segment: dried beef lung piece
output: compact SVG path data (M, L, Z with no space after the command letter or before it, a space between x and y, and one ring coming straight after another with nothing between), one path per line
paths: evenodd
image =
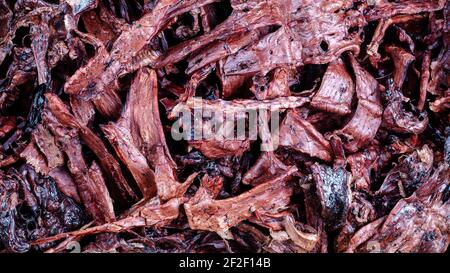
M208 100L196 98L189 98L187 101L178 103L172 110L168 117L172 119L178 118L178 126L184 130L180 133L188 143L197 149L209 158L214 159L221 158L226 156L241 155L250 148L250 142L256 139L251 139L252 134L255 138L258 133L261 135L261 128L267 128L270 118L268 113L276 113L285 109L300 107L310 101L305 97L288 96L290 97L281 97L270 100L256 101L257 100L239 99L230 101L220 100ZM236 135L234 130L238 128L240 121L248 122L252 122L249 127L244 125L245 135ZM191 118L196 119L202 122L201 128L195 128L196 121L192 127ZM268 141L269 133L265 132L263 141ZM256 130L250 131L250 126L257 127L262 127ZM204 113L202 117L197 117L198 113ZM253 119L249 118L253 114Z
M269 75L263 76L257 75L253 77L253 85L250 89L254 94L256 99L261 100L271 99L275 98L280 97L290 96L291 93L289 87L289 74L288 69L284 68L277 68L273 70L273 72L270 78Z
M356 231L377 219L378 215L375 208L369 200L369 196L360 192L354 191L352 194L352 201L349 210L348 216L345 224L339 232L339 233L335 240L335 248L337 252L342 252L346 251L349 244Z
M394 67L395 65L394 76L394 88L401 90L404 81L406 77L406 74L410 65L415 59L415 57L403 49L392 45L385 47L385 51L391 55L393 59Z
M419 0L407 0L397 1L381 0L371 7L365 12L365 18L370 21L392 17L399 14L417 14L417 13L434 11L443 9L446 1L444 0L433 0L424 2Z
M410 103L409 99L405 98L399 91L395 90L391 90L391 95L389 98L389 102L384 110L383 115L383 121L382 126L387 129L394 132L401 133L408 133L419 134L423 132L427 127L429 121L427 112L420 112ZM411 111L407 110L409 108L413 109Z
M320 165L316 162L311 168L313 177L316 184L317 195L318 195L321 205L321 214L324 219L328 229L330 230L334 230L338 229L344 225L350 205L352 197L351 198L350 183L351 175L343 168L333 168L326 165Z
M237 156L241 155L245 152L250 149L250 140L226 140L222 141L206 140L200 140L198 141L194 140L189 142L190 145L195 148L202 152L206 157L213 159L222 158L228 156L237 155Z
M248 184L254 186L258 185L270 180L288 170L291 166L286 166L283 162L279 160L273 152L263 152L258 159L254 165L249 169L247 173L243 176L242 181L244 184Z
M310 156L319 158L325 161L331 161L332 157L331 152L331 147L328 141L324 138L322 134L315 129L313 125L301 118L299 112L293 111L288 111L280 127L280 145L309 155Z
M320 237L318 233L314 228L296 221L291 213L286 213L282 218L281 222L282 228L281 230L270 230L271 241L264 246L264 250L270 253L303 253L316 252L317 249L320 242Z
M78 139L77 133L79 136L99 159L99 165L103 168L111 183L115 184L119 193L123 199L129 201L137 199L136 195L127 182L124 177L117 161L109 152L102 140L89 128L78 121L69 111L67 107L58 96L52 93L46 94L48 114L48 121L58 127L65 127L75 131L72 136L74 139ZM64 138L63 132L61 132L60 138ZM58 134L55 130L53 133Z
M354 84L352 78L346 70L345 66L341 59L339 59L334 62L330 63L322 80L322 83L318 91L314 96L311 102L311 106L326 112L335 113L341 115L345 115L351 113L351 105L354 92Z
M184 204L184 208L189 221L189 225L191 229L207 230L216 232L225 238L230 238L228 230L240 222L249 218L257 211L268 212L281 210L287 205L292 194L292 190L287 182L291 176L296 171L295 167L270 181L257 186L250 190L235 197L219 200L214 200L212 196L204 190L192 201Z
M159 31L169 23L174 18L193 8L194 5L200 7L213 1L211 0L193 1L192 0L180 2L174 1L158 2L153 10L145 15L125 30L122 33L113 43L112 48L109 52L104 48L100 49L97 53L95 57L90 60L88 64L80 69L66 82L64 90L69 94L82 94L95 97L107 90L115 89L118 77L127 73L132 72L141 67L133 67L131 64L133 59L149 42L153 38L157 35Z
M365 69L360 66L354 57L350 54L350 58L356 79L356 92L358 100L358 105L354 114L350 121L341 129L335 133L343 139L345 149L349 152L356 152L361 148L368 145L375 136L382 121L382 107L380 101L380 85Z
M443 198L450 182L450 179L448 170L449 166L445 163L439 165L434 174L409 197L403 199L398 202L386 218L382 218L359 230L350 243L348 252L369 252L371 251L393 253L394 252L405 252L412 253L417 252L432 253L445 252L449 243L450 203Z
M70 198L61 193L58 189L55 182L51 177L38 175L30 165L23 165L19 171L12 168L6 173L0 173L0 195L2 202L0 208L0 242L6 247L7 251L16 252L23 252L27 251L31 248L30 241L77 229L85 222L84 214L80 207ZM42 247L48 247L43 244Z
M426 145L401 158L396 166L389 171L380 187L376 192L376 196L380 199L383 210L388 210L402 197L408 197L419 187L428 180L432 170L434 158L432 150Z
M25 252L29 250L30 246L27 241L25 229L16 222L20 212L18 212L19 198L19 191L20 183L15 179L5 175L6 174L1 173L0 188L1 205L0 216L0 240L3 246L8 250L14 252Z
M163 200L168 200L182 195L192 182L193 176L184 183L178 183L175 171L177 167L171 156L169 149L167 145L159 113L157 76L155 70L145 69L141 69L138 73L132 84L125 109L119 121L115 123L111 123L103 128L108 138L121 158L128 166L136 180L142 192L145 197L152 197L156 194ZM112 133L117 134L117 139L112 134Z
M361 151L353 154L349 156L347 161L350 167L352 173L353 183L355 188L361 191L369 192L371 187L372 182L371 171L377 169L376 165L379 155L381 152L380 148L376 146L371 146Z
M80 238L84 236L102 233L118 233L125 232L133 228L141 227L164 226L179 216L179 211L180 205L184 202L183 198L174 198L161 205L157 199L152 199L148 200L144 203L137 203L136 207L132 208L130 212L125 214L122 218L116 221L71 232L62 233L37 240L34 243L42 244L71 237Z

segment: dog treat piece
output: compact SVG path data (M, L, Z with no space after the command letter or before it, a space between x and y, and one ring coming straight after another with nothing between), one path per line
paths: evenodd
M449 34L450 3L446 0L52 0L0 0L0 252L70 252L74 244L80 252L169 252L226 253L446 252L450 241L450 183L449 179L450 147Z

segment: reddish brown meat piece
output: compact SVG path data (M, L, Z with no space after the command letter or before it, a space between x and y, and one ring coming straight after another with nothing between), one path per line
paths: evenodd
M354 91L354 86L352 78L346 70L344 64L341 60L337 60L329 65L323 78L321 86L311 101L312 106L320 110L341 115L345 115L351 113L351 104Z
M227 233L228 229L242 221L251 217L255 211L274 211L281 210L287 204L292 193L292 189L288 186L287 182L289 178L295 170L294 169L279 176L270 181L260 185L238 196L232 198L221 200L214 200L213 197L205 192L201 196L194 199L195 202L189 202L184 205L189 224L192 229L208 230L216 232L229 239Z
M98 136L93 133L89 128L84 125L79 123L68 111L63 102L54 94L47 94L48 109L52 114L54 118L64 126L77 130L81 138L85 141L87 145L97 156L102 167L105 171L105 174L109 176L110 180L116 184L122 197L126 200L129 198L136 199L136 196L124 178L117 162L108 151L106 147Z
M243 177L242 182L254 186L258 185L270 180L286 171L292 167L286 165L278 159L274 153L270 152L263 152L256 162Z
M370 143L377 132L382 120L382 108L380 102L380 87L378 83L365 69L360 66L354 57L350 54L350 58L356 79L356 92L358 100L358 106L352 118L345 126L345 127L337 131L337 134L343 138L345 149L350 152L355 152Z
M327 227L331 230L335 230L343 226L346 219L351 200L350 183L351 176L344 168L334 168L324 165L320 165L316 163L311 167L316 186L317 193L321 204L321 213L326 223Z
M349 251L364 252L374 251L381 252L444 252L447 248L449 243L450 207L446 194L450 180L447 164L441 164L430 179L416 190L416 191L411 197L400 200L385 219L380 219L357 232L350 242Z
M331 147L328 141L308 122L302 119L297 111L288 111L286 117L280 127L280 146L285 146L307 154L313 157L316 157L329 162L332 159L331 154Z

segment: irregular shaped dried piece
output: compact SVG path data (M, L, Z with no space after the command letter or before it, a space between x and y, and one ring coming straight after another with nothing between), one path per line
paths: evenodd
M65 0L65 2L69 4L69 5L72 9L72 14L75 15L76 15L85 11L92 8L96 7L97 3L97 0Z
M427 50L423 56L420 73L420 89L419 100L417 104L417 107L419 111L423 111L425 105L427 92L428 92L430 80L430 74L431 56L431 52L428 51Z
M76 201L76 202L81 203L81 199L78 193L78 191L76 185L74 181L70 175L65 169L61 168L57 168L50 171L48 175L54 179L57 186L60 191L67 196L70 197Z
M354 86L352 78L346 70L344 64L340 58L334 62L330 63L324 76L323 77L321 86L311 101L311 106L326 112L335 113L341 115L345 115L351 113L351 104L354 91Z
M289 73L286 68L276 68L273 72L270 81L268 75L264 76L258 75L253 77L253 85L250 89L255 96L257 100L275 99L273 98L281 97L290 96L290 91L288 83L288 79Z
M64 162L64 155L60 150L53 136L48 129L39 124L33 133L33 139L21 153L20 156L25 159L27 163L33 166L34 170L40 174L49 176L54 179L58 188L62 193L80 203L80 198L77 191L77 188L73 180L63 167Z
M310 156L319 158L326 161L331 161L331 147L328 141L308 122L301 118L298 112L289 110L280 127L280 146L284 146L307 154Z
M388 216L384 216L366 225L359 229L357 233L353 236L349 242L348 246L343 252L351 253L355 252L355 248L359 246L368 240L375 235L380 227L384 222ZM370 241L370 244L367 244L366 249L365 247L366 252L380 252L380 245L375 241Z
M157 191L156 181L154 173L150 168L145 157L140 150L138 145L140 144L139 139L140 137L139 126L144 126L141 124L137 124L133 114L143 110L146 112L154 110L152 108L148 109L142 107L154 99L149 96L151 92L146 92L142 82L146 82L149 74L144 71L140 71L137 76L128 96L127 102L121 117L116 123L110 123L101 127L106 137L110 142L119 158L123 161L133 176L144 197L147 198L155 196ZM133 130L135 135L132 135L131 130ZM156 88L154 86L150 88Z
M349 251L360 252L367 252L371 245L378 245L377 251L390 253L397 252L424 252L428 253L445 252L450 242L449 238L450 212L450 205L449 200L444 198L445 193L450 183L450 179L448 170L449 166L444 162L437 169L432 176L409 197L399 201L384 221L380 219L361 229L352 239L349 247ZM361 235L366 233L366 237ZM367 230L373 230L369 233Z
M96 201L98 202L104 215L104 222L110 222L115 220L115 214L112 201L104 180L102 173L99 166L95 160L91 165L88 171L88 174L91 180L91 182L95 188L94 192Z
M247 184L254 186L261 184L278 176L282 173L287 171L290 167L286 165L277 158L273 152L263 152L260 156L255 164L247 172L242 179L242 183Z
M394 73L394 88L401 90L404 81L406 77L406 74L411 63L415 60L414 56L403 49L395 46L386 46L384 50L392 56L395 68Z
M289 178L297 169L292 167L289 171L269 182L259 185L252 189L238 196L221 200L214 200L207 194L203 194L202 198L196 198L197 203L193 203L189 202L184 204L185 211L188 218L189 226L194 229L214 231L225 238L229 238L228 229L242 221L251 217L255 211L277 211L282 209L289 203L289 199L292 193L292 189L288 186L287 182Z
M309 226L296 221L291 213L284 211L283 215L279 221L280 229L270 229L271 242L264 246L264 250L270 253L304 253L315 252L318 248L320 237L316 230Z
M204 35L176 46L158 59L155 63L155 67L160 67L180 61L192 53L196 53L194 57L189 60L188 74L214 62L224 60L221 73L223 78L235 75L265 74L276 67L290 66L295 67L305 63L326 63L332 61L343 52L349 50L358 51L360 42L359 35L348 31L348 27L360 27L364 25L364 20L360 12L356 11L344 16L336 11L351 7L349 0L330 3L311 1L258 1L257 3L245 4L245 8L239 3L232 3L233 12L226 20L212 31ZM268 34L267 29L271 30Z
M92 101L85 100L76 96L70 96L70 103L71 109L73 114L80 123L87 126L90 121L91 121L95 114L95 107Z
M19 189L20 185L17 180L5 175L2 171L0 174L0 198L2 201L0 209L0 241L8 250L16 252L25 252L29 250L30 246L27 242L25 232L17 225L16 220L18 215L17 208L19 201Z
M350 188L351 175L343 168L334 168L316 163L310 167L316 184L316 188L321 204L321 213L326 223L327 228L331 230L336 230L343 226L347 217L348 210L352 199Z
M445 112L446 110L450 109L450 95L446 95L445 97L438 99L437 98L434 102L430 103L430 110L437 113L441 112Z
M41 244L71 237L80 238L87 235L91 235L101 233L117 233L126 232L137 227L149 227L157 225L163 225L179 216L179 205L183 202L183 198L174 198L163 204L162 205L157 202L149 202L144 204L128 216L114 222L108 223L102 225L91 227L77 231L65 233L63 233L34 241L33 244Z
M67 108L61 100L53 93L46 94L47 106L53 117L55 119L64 126L78 130L80 136L86 144L94 153L99 158L99 163L104 170L110 181L115 183L120 194L125 200L136 200L137 198L135 194L128 184L123 176L119 165L113 156L109 152L100 138L96 135L86 126L78 122L72 114L70 114Z
M430 82L428 86L428 92L434 95L441 95L442 91L441 89L448 90L450 83L447 72L450 68L450 50L443 49L439 55L437 60L431 63L431 78Z
M12 23L13 13L9 6L5 1L6 0L2 0L1 2L0 0L0 26L1 24L0 33L0 38L2 38L7 34L10 27L11 21ZM4 59L0 57L0 64L3 60ZM1 52L0 55L1 57Z
M223 157L236 155L237 156L241 155L250 149L250 140L226 140L222 141L216 140L194 140L189 142L188 144L202 152L202 154L209 158L214 159L223 158Z
M5 137L15 129L16 129L16 118L11 116L0 116L0 139L2 139Z
M213 199L217 197L220 192L222 188L223 184L222 178L220 176L212 177L212 178L207 174L205 174L202 178L201 183L200 181L200 186L193 197L189 200L190 205L191 204L197 204L201 202L203 198L207 197Z
M81 199L88 213L96 223L102 223L109 222L115 219L114 213L111 209L110 205L112 202L107 191L105 191L105 185L100 186L100 184L104 182L100 174L98 174L96 168L90 171L83 157L81 149L81 145L79 141L77 131L74 129L67 129L58 124L50 124L49 125L52 131L55 135L62 149L67 156L68 161L67 166L76 184ZM47 122L51 122L54 117L50 117L46 116Z
M384 110L383 115L383 127L391 131L402 133L410 133L419 134L423 132L427 127L429 120L428 115L425 111L418 114L414 113L413 111L417 112L417 109L411 104L412 111L408 111L406 109L405 105L410 104L409 99L405 98L400 92L396 90L392 90L391 93L390 101Z
M385 19L381 19L377 27L370 43L367 47L367 53L369 56L370 61L372 65L377 68L379 64L377 64L381 57L379 53L378 54L379 47L382 42L386 32L389 27L394 24L398 24L420 19L424 17L421 15L400 15L391 18Z
M38 175L30 165L23 165L18 172L15 168L10 168L7 173L0 173L0 198L2 201L0 208L0 241L8 252L23 252L29 250L30 247L29 240L33 240L79 228L83 224L84 218L82 210L69 198L61 193L57 188L54 181L49 177ZM24 215L24 211L29 212Z
M311 252L312 250L316 249L319 241L319 236L313 229L308 230L304 227L299 229L298 226L303 227L294 221L295 220L291 214L284 217L283 225L290 239L298 246L303 249L307 252Z
M371 202L368 201L368 195L355 191L352 194L352 202L350 206L348 216L345 224L339 233L335 241L336 247L336 252L342 252L346 251L351 240L354 236L357 230L377 219L377 214L375 209Z
M414 0L407 0L397 1L393 2L388 0L379 0L372 8L368 9L365 13L365 18L370 21L388 18L392 17L399 14L416 14L424 12L429 12L443 9L445 5L446 1L444 0L432 0L428 1Z
M20 154L20 157L24 159L29 164L39 173L43 174L47 174L49 173L49 169L44 155L39 151L39 149L34 141L31 141Z
M368 192L370 191L371 181L371 173L374 168L376 168L376 162L379 156L380 150L377 146L371 146L361 151L353 154L349 156L347 162L349 163L352 174L353 182L357 190Z
M7 71L5 80L0 81L0 88L3 90L0 94L0 110L4 111L10 107L16 100L19 96L19 90L16 88L30 80L32 80L36 73L36 65L33 56L31 48L23 48L15 47L12 51L13 60Z
M118 77L130 72L130 67L132 60L140 50L144 48L150 41L161 30L169 24L173 18L191 9L195 6L199 7L214 1L215 0L193 0L185 1L165 0L157 3L154 9L135 22L118 37L114 43L110 52L104 48L100 48L95 57L91 59L86 66L78 70L65 84L65 92L69 94L78 94L88 92L88 96L92 96L96 97L99 93L114 88Z
M44 21L39 25L32 26L31 31L32 37L33 35L31 46L33 53L38 74L38 83L43 84L47 83L49 79L49 73L47 61L46 56L48 50L49 32L50 31L47 22Z
M137 147L133 145L132 136L126 127L120 127L120 120L117 124L111 123L101 127L104 134L111 144L120 160L125 164L133 176L141 192L145 198L155 196L157 191L155 183L156 179L154 173L150 168L145 158Z
M319 198L317 198L317 188L314 182L312 177L307 177L306 183L304 183L301 187L305 197L304 201L305 209L306 223L317 231L319 236L319 240L316 251L322 253L327 253L328 251L329 238L325 229L325 220L321 215L321 206Z
M226 75L237 75L241 74L246 75L253 75L259 73L265 76L268 72L277 67L286 67L284 66L296 67L302 64L302 57L301 50L296 49L301 48L301 44L296 41L289 40L290 33L285 28L281 28L276 31L265 36L260 41L249 47L239 51L234 55L228 57L223 67L223 73Z
M54 137L50 132L50 131L45 128L41 125L38 125L36 129L33 133L33 137L37 146L43 155L44 155L49 169L52 170L63 165L64 163L64 158L62 153L57 145L56 145Z
M115 33L114 26L107 23L102 20L95 10L91 10L86 12L85 12L81 18L84 24L86 31L101 41L105 45L115 37Z
M191 98L184 102L178 103L168 116L172 119L177 118L179 113L186 111L200 110L212 112L218 112L226 114L239 113L247 111L266 110L272 112L292 108L296 108L302 106L310 100L305 97L290 96L288 97L282 97L271 100L266 100L260 101L240 99L230 101L220 100L205 100L197 98Z
M250 148L250 135L257 132L251 132L247 135L234 136L234 129L238 124L241 117L245 119L252 114L258 114L258 119L266 112L273 112L289 108L293 108L301 106L308 102L309 98L290 96L292 97L283 97L270 100L259 101L242 99L229 101L219 100L205 100L197 98L190 98L185 102L180 102L174 107L168 117L172 119L182 115L179 120L184 129L188 127L187 132L194 132L194 138L190 135L188 135L189 144L198 149L206 156L210 158L218 158L231 155L240 155ZM191 124L184 124L185 116L183 116L193 113L195 117L197 113L208 113L214 117L214 120L208 119L200 125L203 127L197 127L195 121L193 129ZM203 132L202 139L196 139L197 131ZM268 122L269 118L257 122L263 125Z
M190 40L180 44L172 48L166 53L153 62L155 68L163 67L180 61L186 57L191 53L203 49L205 50L197 55L206 57L204 58L195 57L190 63L190 67L189 71L193 72L201 67L235 53L240 49L245 46L252 43L252 36L259 38L268 33L264 29L265 26L269 26L274 24L278 21L277 14L273 12L273 5L265 1L261 1L260 5L256 8L249 9L247 13L235 9L229 17L212 31L195 39Z
M395 204L400 197L408 197L419 187L426 182L431 173L434 159L433 151L426 145L425 145L419 149L417 149L405 157L401 158L396 166L390 170L376 194L377 196L382 197L383 202L382 207L387 207L389 210L391 205Z
M192 178L182 184L177 181L175 173L176 165L172 159L167 146L159 114L157 88L157 77L155 71L147 69L140 69L132 84L125 108L121 118L115 123L110 123L102 128L108 138L119 156L127 165L134 177L141 191L145 197L152 197L157 193L162 200L166 200L176 197L180 197L180 194L185 191L192 181ZM153 170L148 167L153 167Z
M335 133L343 139L344 147L348 152L355 152L369 143L374 137L377 132L382 120L382 108L380 102L380 86L376 80L365 70L359 65L353 55L349 55L356 78L356 92L358 99L358 106L351 120L341 129Z

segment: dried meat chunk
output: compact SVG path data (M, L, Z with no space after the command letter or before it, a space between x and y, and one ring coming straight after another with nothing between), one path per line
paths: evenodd
M124 110L120 119L115 123L110 123L102 128L118 155L127 166L134 177L145 198L152 197L156 194L163 200L168 200L174 197L179 197L189 186L193 179L190 179L183 184L178 182L175 173L176 165L169 152L159 114L157 88L157 79L155 71L147 69L140 69L131 87Z
M275 154L271 152L263 152L258 159L254 165L249 169L247 173L243 176L242 181L244 184L248 184L254 186L261 184L287 171L291 167L286 165L281 161L277 158Z
M386 46L384 50L392 56L395 68L393 80L394 80L394 88L401 90L404 81L406 77L406 74L410 65L415 59L413 55L409 53L405 50L401 48L394 46L390 45L392 46Z
M212 0L194 1L166 1L158 2L153 11L148 13L125 30L122 33L113 43L110 53L104 48L98 51L94 58L92 58L86 66L78 70L65 84L65 92L69 94L78 94L88 92L90 96L96 96L103 91L114 87L118 77L132 71L130 65L132 60L137 54L151 39L157 35L159 31L169 23L172 19L190 9L192 9L192 5L201 6L212 2Z
M350 188L351 175L343 168L333 168L326 165L320 165L317 163L311 166L312 173L316 186L317 192L321 205L321 214L325 221L327 226L331 230L336 230L343 226L345 222L352 198Z
M41 244L67 238L74 237L80 238L87 235L92 235L102 233L117 233L126 232L135 227L149 227L157 225L163 225L175 219L179 216L179 208L183 201L183 198L174 198L163 204L153 202L149 202L144 204L134 211L128 216L113 222L66 233L62 233L37 240L32 243L37 244Z
M358 105L354 114L350 121L341 129L335 133L343 139L345 149L349 152L356 152L361 148L369 144L370 142L375 136L382 121L382 107L380 101L380 85L365 69L360 66L354 57L350 54L350 58L356 79L356 92L358 100Z
M225 238L229 238L228 229L234 226L240 222L249 218L257 211L277 211L283 209L287 204L292 193L292 189L288 185L287 181L296 169L292 169L288 172L286 172L272 180L263 184L259 185L252 189L235 197L219 200L215 200L207 194L203 194L202 198L194 199L199 202L193 203L189 202L184 204L185 211L189 221L189 225L192 229L207 230L216 232Z
M397 165L389 171L380 187L375 193L377 197L381 199L381 206L385 209L389 209L402 197L408 197L419 187L428 180L432 170L434 159L433 151L425 144L424 146L415 150L411 153L400 159Z
M310 156L319 158L325 161L331 161L332 157L331 152L331 147L329 141L328 141L308 122L300 117L299 113L294 111L288 111L280 127L280 146L284 146L307 154Z
M429 121L427 111L419 112L409 101L409 99L405 98L400 92L396 90L392 90L389 98L390 100L383 113L383 121L382 126L387 129L394 132L401 133L410 133L419 134L423 132L427 127ZM410 111L406 110L409 108L413 109ZM410 104L410 107L407 105Z
M377 168L376 164L380 153L381 152L379 148L375 146L371 146L361 151L353 154L349 156L347 161L350 167L352 173L353 183L356 189L362 191L369 192L371 187L372 182L371 175L372 170Z
M78 131L79 136L94 153L98 157L100 166L104 169L105 173L111 181L115 183L120 194L125 200L135 200L136 196L135 194L128 184L123 175L119 165L115 158L111 155L104 144L98 136L96 135L86 126L77 121L73 115L69 113L66 105L54 94L48 93L46 96L48 109L52 116L51 118L49 115L49 120L57 120L56 122L64 126Z
M448 169L448 165L444 163L439 166L431 177L416 190L414 194L399 201L386 218L382 218L372 223L358 231L352 239L348 251L351 252L369 252L375 247L375 251L391 253L396 252L422 252L426 253L445 252L449 244L449 222L450 208L448 200L444 199L444 194L450 182Z
M351 113L351 105L354 92L354 86L353 81L350 75L346 70L345 65L339 58L336 62L330 63L322 80L322 83L319 89L311 101L311 106L326 112L335 113L341 115L345 115Z

